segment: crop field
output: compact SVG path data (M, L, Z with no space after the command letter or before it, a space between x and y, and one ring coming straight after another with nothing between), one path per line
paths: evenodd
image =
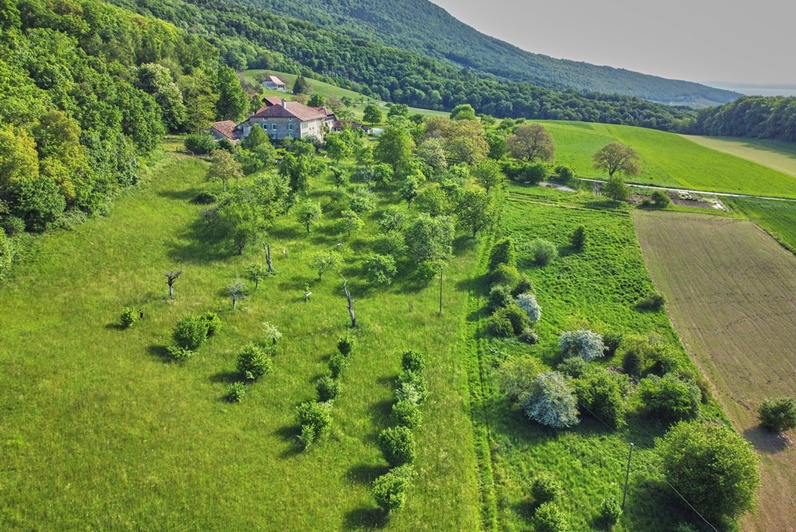
M777 201L749 198L732 198L726 200L734 210L739 211L762 228L787 249L796 254L796 202L790 201Z
M684 137L700 145L725 153L737 156L790 175L796 177L796 149L792 143L774 140L721 138L702 136L685 135Z
M715 389L718 397L739 431L752 441L759 452L763 480L760 509L748 518L747 528L757 530L795 530L792 518L796 513L796 452L784 447L782 440L763 433L757 426L756 409L763 399L796 394L796 257L782 248L753 224L747 221L708 216L635 211L635 219L645 259L657 287L666 295L669 314L686 347Z
M632 147L639 153L642 173L629 180L635 183L708 191L779 197L796 198L796 176L738 156L725 153L698 144L680 135L648 129L626 126L584 123L556 122L541 122L549 130L556 144L556 163L572 166L579 177L599 178L607 176L592 168L592 155L608 142L619 141Z
M635 444L626 511L615 530L669 531L682 521L698 524L698 517L678 504L676 496L661 480L653 448L655 438L664 435L666 424L644 418L639 412L637 400L631 393L627 427L616 430L585 416L574 429L556 431L531 422L500 393L498 386L501 363L519 357L534 357L547 366L555 366L560 333L585 327L601 333L654 335L667 343L685 365L691 365L664 312L642 312L634 308L635 300L653 288L635 234L629 209L598 200L585 193L573 194L546 189L510 186L499 233L511 235L518 247L520 269L530 276L543 315L535 327L540 340L534 345L488 337L483 331L488 314L485 297L473 297L468 327L474 343L471 354L471 397L476 425L476 448L482 449L481 474L485 481L485 527L500 530L530 530L529 519L534 511L527 492L533 478L541 472L553 473L564 485L565 496L558 502L568 514L573 531L600 528L597 516L602 499L615 496L621 500L629 443ZM533 266L527 259L526 245L534 238L547 239L556 245L560 256L547 266ZM569 235L580 223L587 227L588 243L583 252L570 249ZM713 401L703 405L704 416L722 418L719 406ZM589 363L607 366L620 364L614 357ZM480 294L488 291L488 281L482 276Z
M461 325L468 299L467 277L478 255L478 244L464 238L446 272L445 313L437 315L437 285L426 288L401 279L388 288L378 290L362 279L359 257L376 225L370 220L357 237L345 238L329 218L310 237L292 216L280 220L269 234L278 276L262 281L257 291L247 282L247 297L232 311L228 288L251 262L264 260L261 245L249 246L241 257L230 246L207 241L201 228L201 206L191 202L198 192L221 185L206 183L207 162L172 153L163 155L142 184L117 201L110 216L92 219L70 231L57 231L40 237L0 289L0 435L0 529L328 530L382 527L392 530L473 530L479 526L479 495L467 398L467 361L459 355ZM370 483L388 469L375 442L378 431L387 426L401 350L412 348L426 353L429 398L423 406L423 423L414 430L418 445L415 479L404 509L386 522L374 503ZM348 265L345 269L361 326L356 349L342 379L342 396L334 402L331 431L304 453L297 448L296 405L316 397L314 380L325 373L338 336L350 329L341 277L328 272L321 282L309 264L311 253L340 243ZM243 345L262 338L262 322L275 324L283 334L272 372L253 385L240 405L223 400L228 386L236 378L235 357ZM207 311L218 312L223 329L185 363L168 362L165 348L178 318ZM130 329L119 328L119 316L124 306L143 310L145 316ZM175 299L169 299L164 272L183 269L175 284ZM313 194L322 201L329 184L322 179L313 184ZM307 284L313 295L304 301Z

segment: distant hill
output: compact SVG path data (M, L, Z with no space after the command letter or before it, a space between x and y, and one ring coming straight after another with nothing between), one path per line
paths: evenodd
M571 89L632 96L659 103L700 108L727 103L739 97L738 93L690 82L673 80L610 67L554 58L524 51L512 45L481 33L456 19L440 7L427 0L232 0L237 3L259 6L276 14L290 16L357 37L439 59L443 59L462 67L493 74L510 80L528 82L538 86L556 90Z

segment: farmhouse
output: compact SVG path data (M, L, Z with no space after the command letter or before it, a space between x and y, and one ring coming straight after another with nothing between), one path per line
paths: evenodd
M286 84L279 78L275 76L268 76L264 82L263 80L262 86L266 89L279 91L286 92Z
M225 139L229 140L233 145L239 143L240 139L236 131L237 125L231 120L222 121L213 123L209 131L212 136L218 141Z
M239 138L246 138L254 126L262 127L272 140L283 140L289 138L297 139L309 137L314 137L322 141L324 128L330 121L334 122L334 115L325 108L312 108L297 102L287 102L283 98L277 106L269 101L268 103L245 121L237 126L235 131Z

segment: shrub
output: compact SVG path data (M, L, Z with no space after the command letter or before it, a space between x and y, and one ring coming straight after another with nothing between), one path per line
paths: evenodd
M418 405L421 404L424 399L423 395L413 384L404 382L399 384L395 391L395 398L397 402L408 401Z
M535 532L566 532L570 530L568 521L566 515L557 505L550 503L544 503L535 512L533 520L534 528Z
M398 384L399 388L405 385L411 386L416 391L419 396L419 401L415 401L419 404L423 402L427 397L427 390L424 378L423 378L422 374L407 370L402 370L398 376Z
M373 486L373 493L376 504L384 511L389 513L399 509L405 504L406 492L411 484L412 471L411 466L405 466L397 467L376 479Z
M323 376L316 380L316 389L318 393L319 402L325 402L332 401L338 397L340 393L340 386L339 381L329 376Z
M8 215L0 217L0 226L5 232L8 237L12 237L20 234L24 232L26 227L25 221L20 217L11 215Z
M341 374L343 369L348 365L349 359L344 355L338 352L331 354L329 361L329 367L331 374L333 378L338 378Z
M405 252L407 248L403 234L399 232L392 232L375 239L372 245L374 251L378 254L386 256L401 256Z
M524 273L520 275L520 278L512 290L512 295L516 297L521 294L528 293L533 293L533 286L530 278Z
M303 447L307 448L319 438L322 434L326 432L331 424L331 405L328 403L319 403L314 401L302 403L297 409L297 419L298 423L301 427L301 433L299 440Z
M172 334L172 336L177 346L189 350L194 351L198 350L207 338L208 330L208 324L202 317L196 316L186 316L178 321Z
M674 374L668 374L661 378L653 374L641 380L639 394L647 414L670 421L693 419L699 415L699 407L701 395L698 387L692 382L684 380Z
M385 459L390 465L394 467L412 463L415 459L416 447L413 435L409 428L402 426L398 426L383 430L379 435L379 446Z
M490 290L488 300L489 309L492 311L511 305L514 301L510 288L505 285L495 285Z
M516 267L501 263L497 265L495 269L490 273L489 278L491 284L496 285L505 285L508 287L516 286L520 281L521 277L519 272Z
M272 360L265 350L255 344L251 343L244 347L237 357L237 369L243 375L246 380L256 380L272 371Z
M604 345L602 336L589 330L565 331L560 337L559 342L559 346L565 359L575 356L579 356L585 360L590 361L596 358L604 356Z
M572 357L561 362L556 368L556 370L567 376L574 378L578 378L586 372L589 363L580 357Z
M514 336L514 329L510 320L502 313L498 312L489 318L486 325L486 330L491 336L498 337L510 337Z
M212 192L204 191L206 192L201 192L194 197L192 201L194 204L207 205L215 203L219 200L216 194Z
M541 473L534 478L531 487L531 496L536 504L539 505L553 501L561 497L563 493L563 489L560 482L550 473Z
M518 336L519 340L525 343L532 344L537 344L539 339L537 334L530 328L525 328Z
M356 339L353 335L346 334L338 338L337 344L337 348L340 354L348 358L356 346Z
M557 247L551 242L541 239L536 239L531 241L527 249L530 255L531 260L536 264L542 266L546 265L553 261L558 255Z
M517 261L516 252L513 240L509 237L504 237L504 238L495 243L490 253L489 264L489 269L493 270L500 264L505 264L509 266L515 266Z
M570 243L573 248L577 250L582 250L585 246L587 240L586 227L583 225L579 225L573 232L570 236Z
M392 411L392 418L396 425L412 428L416 427L421 422L421 413L417 404L408 400L402 400L393 404Z
M656 311L662 308L665 302L665 298L663 294L653 291L636 301L636 308L643 310Z
M514 335L515 334L521 334L526 329L530 328L532 324L526 312L518 306L513 303L505 308L499 310L498 313L502 313L511 322Z
M654 203L656 207L663 208L668 207L671 203L670 197L666 191L660 190L656 190L652 192L651 197L652 202Z
M425 363L423 354L419 352L411 350L407 350L402 355L402 370L409 371L421 375L422 375L425 369Z
M573 169L567 166L563 165L559 165L554 168L555 175L557 180L565 183L569 181L573 178L575 174Z
M676 373L680 366L680 362L676 355L664 344L658 344L656 345L651 345L647 353L647 360L648 366L646 372L662 376L668 373Z
M226 396L226 400L230 402L241 402L243 397L245 396L246 390L245 383L238 381L229 385Z
M521 405L524 411L529 418L543 425L555 428L565 428L575 425L579 422L576 397L570 384L562 374L555 372L550 372L539 374L522 401Z
M574 381L575 388L579 406L603 422L615 428L624 424L625 407L620 386L615 377L604 368L587 373Z
M185 138L184 145L186 150L195 154L200 155L208 154L216 148L216 143L214 138L208 134L193 134L188 136Z
M174 360L180 362L187 360L191 358L195 355L195 351L175 345L171 346L167 347L168 355Z
M612 357L621 344L623 336L621 333L609 332L604 335L603 336L604 352L606 357Z
M756 491L760 482L756 456L750 444L729 427L719 423L680 422L669 430L664 437L656 442L656 449L660 458L665 479L699 512L709 519L736 518L754 507Z
M210 337L215 335L221 328L221 321L219 317L216 313L208 311L202 315L202 319L204 320L207 325L207 336Z
M374 254L367 258L364 263L367 279L371 282L378 285L387 286L391 284L398 272L393 255L382 255Z
M132 326L137 320L138 316L137 312L129 308L125 308L122 312L120 316L120 323L123 328L128 328Z
M529 293L524 293L516 297L516 302L519 307L525 311L529 319L533 323L538 322L541 317L541 308L536 300L535 296Z
M612 526L617 523L623 512L620 504L614 497L610 497L603 500L600 507L600 515L607 525Z
M620 345L622 354L622 367L626 374L636 377L640 377L646 364L647 355L650 350L649 344L645 339L636 336L624 337Z
M758 409L758 413L762 426L770 431L780 433L790 429L796 427L796 400L792 397L782 397L777 399L765 399Z
M532 356L514 358L505 362L500 365L498 373L498 381L501 392L505 394L510 402L514 402L522 399L529 391L532 387L537 377L542 371L542 366L538 359Z

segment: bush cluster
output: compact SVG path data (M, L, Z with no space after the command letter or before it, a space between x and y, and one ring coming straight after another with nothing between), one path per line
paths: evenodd
M676 421L694 419L699 415L699 409L701 394L696 384L670 372L663 377L652 375L642 379L639 388L639 394L647 414L668 421Z
M776 399L767 399L759 406L758 413L763 427L770 431L780 433L790 429L796 427L796 400L792 397L783 397Z
M208 312L200 316L185 316L178 321L172 333L172 338L175 344L168 348L169 355L175 360L181 361L192 357L195 352L204 344L208 337L216 333L221 328L221 321L215 313Z
M579 356L588 362L596 358L604 356L605 347L602 336L590 330L565 331L560 337L559 342L559 347L564 358L570 358L575 356Z
M138 313L130 308L125 308L122 312L120 316L120 323L123 328L128 328L132 326L136 322L138 318Z
M655 291L653 291L636 301L636 307L640 310L656 311L661 309L665 303L665 299L664 295Z

